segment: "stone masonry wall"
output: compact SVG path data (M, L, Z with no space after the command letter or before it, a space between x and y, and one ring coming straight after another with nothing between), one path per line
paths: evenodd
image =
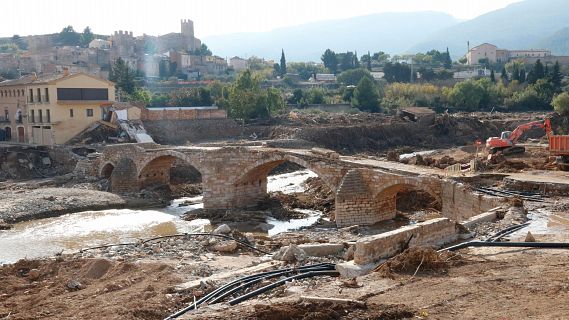
M458 236L455 223L447 218L439 218L430 220L413 225L406 226L389 232L363 238L356 242L354 256L354 263L360 265L364 265L388 258L400 252L405 244L411 239L409 243L409 247L424 246L431 246L438 247L457 240Z
M207 119L226 119L227 115L226 111L221 109L186 109L174 108L162 109L142 108L141 113L141 120L146 121L169 120L184 120Z
M475 193L463 184L452 181L445 180L442 184L442 191L441 195L442 201L442 215L458 222L466 220L474 216L503 205L507 200L504 198L491 196Z
M231 119L196 119L194 120L143 120L144 127L157 143L164 144L175 144L179 145L191 142L213 141L223 139L236 139L242 137L243 129L240 125Z

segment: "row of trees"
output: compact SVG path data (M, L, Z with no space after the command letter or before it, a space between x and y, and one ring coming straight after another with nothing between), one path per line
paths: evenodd
M88 26L84 29L82 33L77 33L71 25L70 25L62 29L62 30L57 36L56 42L60 45L71 46L75 46L88 47L89 44L95 37L91 30Z

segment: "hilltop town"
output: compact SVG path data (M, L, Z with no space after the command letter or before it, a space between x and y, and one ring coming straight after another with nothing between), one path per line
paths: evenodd
M193 20L182 19L179 32L155 36L119 30L110 35L95 34L88 28L78 33L70 26L55 34L0 38L0 284L0 319L458 319L563 319L569 310L561 301L567 298L569 206L569 57L538 47L506 48L490 43L465 44L464 52L456 53L444 46L411 53L388 53L374 47L365 52L322 47L319 61L290 61L285 42L275 57L242 56L220 57L195 35Z

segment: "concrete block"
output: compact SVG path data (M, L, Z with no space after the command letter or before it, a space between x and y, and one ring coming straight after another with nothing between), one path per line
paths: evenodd
M348 278L353 278L365 275L371 273L375 268L381 264L381 262L371 263L363 265L356 265L353 260L348 262L336 264L336 269L340 274L341 277Z
M344 249L344 245L340 243L341 244L333 243L320 243L316 244L302 244L298 246L301 249L309 256L322 257L326 256L335 255L342 251Z

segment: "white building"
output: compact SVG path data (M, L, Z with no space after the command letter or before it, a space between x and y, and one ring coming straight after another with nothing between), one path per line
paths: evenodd
M232 58L231 57L229 65L236 71L241 71L247 69L249 65L248 66L248 61L239 57L236 56Z

